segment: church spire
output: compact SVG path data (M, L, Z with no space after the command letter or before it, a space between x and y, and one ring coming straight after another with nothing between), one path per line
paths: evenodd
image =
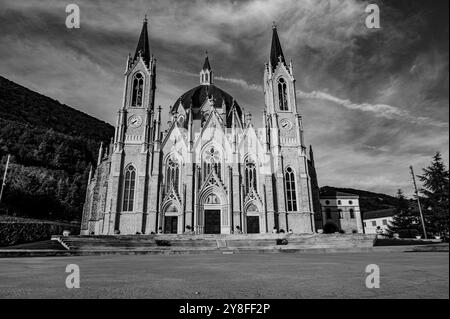
M204 64L202 70L211 70L211 67L209 61L208 55L208 51L205 51L205 59Z
M140 55L143 59L147 66L149 66L150 58L151 57L150 52L149 40L148 35L147 25L148 19L147 21L147 16L145 16L138 44L135 51L134 60L136 60L139 56Z
M200 84L205 85L209 85L213 84L213 73L209 60L208 53L209 52L205 51L205 58L203 67L201 71L200 72Z
M272 69L275 69L279 62L281 62L285 64L285 60L280 41L278 36L276 23L274 21L273 28L272 26L273 31L272 42L271 47L270 62L272 66Z

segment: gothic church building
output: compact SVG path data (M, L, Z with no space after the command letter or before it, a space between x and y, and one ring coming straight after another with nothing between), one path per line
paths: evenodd
M145 19L134 56L128 56L124 78L124 90L122 103L118 111L114 137L108 146L101 145L96 168L90 172L81 226L81 235L94 235L176 233L194 232L200 234L269 233L275 229L303 233L313 233L320 218L319 196L312 150L306 148L303 137L302 118L296 98L295 81L292 64L286 63L275 25L273 29L270 58L264 69L264 90L265 102L262 128L255 128L250 113L246 113L233 97L215 85L213 69L207 55L199 75L200 84L182 95L170 108L155 107L156 83L156 60L150 52L147 24ZM169 115L169 123L162 125L162 111Z

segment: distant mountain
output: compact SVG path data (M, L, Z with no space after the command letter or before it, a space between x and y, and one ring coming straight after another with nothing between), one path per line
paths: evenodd
M326 186L320 188L320 194L331 191L337 191L341 192L354 194L359 196L360 209L362 213L370 211L380 210L385 209L392 208L398 205L398 199L395 197L389 195L362 190L349 188L341 188Z
M88 171L91 164L95 164L98 148L101 141L108 143L114 132L113 126L72 108L57 101L21 86L0 76L0 174L3 174L7 154L11 154L12 158L3 200L0 206L0 212L28 217L70 220L81 218L81 211L84 200Z

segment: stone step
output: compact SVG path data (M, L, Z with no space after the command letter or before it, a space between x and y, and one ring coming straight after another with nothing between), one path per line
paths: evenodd
M251 235L243 234L241 235L141 235L119 236L80 236L58 237L58 239L68 246L70 251L156 251L208 251L212 250L225 251L250 250L275 250L284 249L293 250L316 249L348 249L373 247L374 236L364 235L320 235L316 234L304 235L260 234L253 234ZM287 244L281 244L280 239L287 239Z

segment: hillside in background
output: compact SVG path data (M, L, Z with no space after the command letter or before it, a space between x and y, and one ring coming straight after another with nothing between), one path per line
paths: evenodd
M398 199L392 196L380 193L376 193L368 191L349 188L341 188L326 186L320 188L320 193L324 193L330 191L337 191L341 192L354 194L359 196L360 209L362 213L370 211L380 210L384 209L391 208L398 206Z
M114 132L114 128L108 124L50 98L25 88L0 76L0 174L2 179L7 155L12 154L11 163L3 199L0 205L0 212L12 215L49 219L72 220L80 218L85 194L89 166L95 163L100 141L108 143Z

